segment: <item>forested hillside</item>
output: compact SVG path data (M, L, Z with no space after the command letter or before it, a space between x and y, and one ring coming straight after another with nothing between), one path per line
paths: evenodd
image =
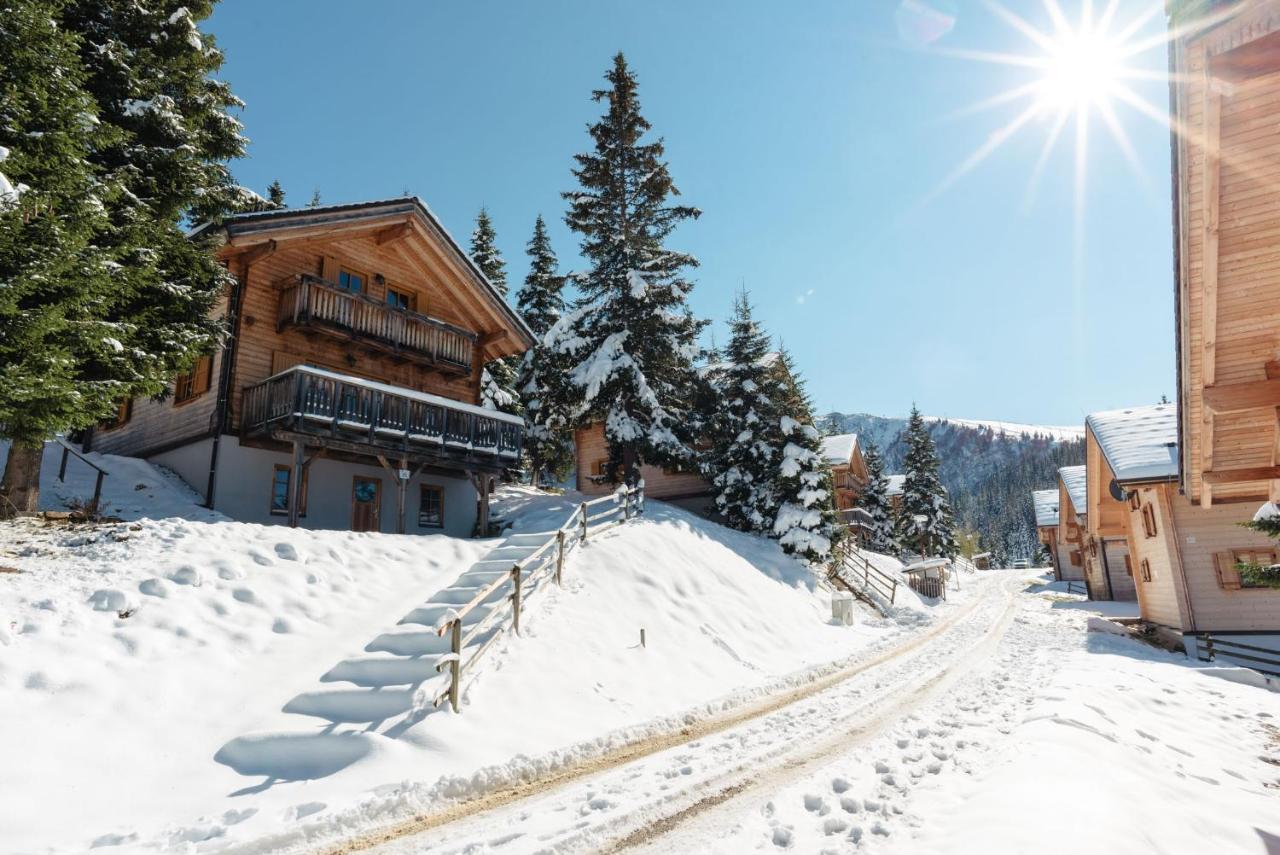
M1055 439L1043 432L1010 433L984 425L960 424L938 419L928 427L941 462L941 477L951 496L957 522L961 530L979 535L982 547L991 550L1002 560L1033 557L1037 548L1030 491L1054 486L1057 467L1084 463L1083 439ZM821 419L823 429L836 432L854 432L873 441L884 455L886 473L899 472L906 448L901 436L907 420L862 414L829 413Z

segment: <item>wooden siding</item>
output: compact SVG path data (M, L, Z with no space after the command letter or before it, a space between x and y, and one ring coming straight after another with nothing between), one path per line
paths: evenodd
M612 484L592 482L591 477L595 475L599 464L609 458L603 426L598 423L576 430L575 435L577 484L580 492L590 495L602 495L616 489ZM685 472L672 472L650 465L641 465L641 475L645 482L645 496L658 499L687 497L710 494L710 484L698 474Z
M1171 518L1172 510L1167 503L1163 486L1141 487L1136 490L1141 504L1135 509L1126 504L1126 523L1129 533L1129 546L1140 613L1143 620L1166 627L1182 630L1186 623L1185 608L1181 591L1181 566L1176 550L1175 530ZM1150 506L1154 509L1156 525L1156 537L1147 537L1143 520L1143 506ZM1142 563L1145 559L1150 569L1150 580L1142 579Z
M1194 501L1265 496L1269 484L1257 481L1206 486L1202 473L1273 465L1277 423L1275 409L1213 414L1204 407L1203 388L1265 379L1265 363L1280 356L1280 302L1274 297L1280 287L1280 124L1274 120L1280 105L1280 51L1275 43L1280 25L1280 0L1241 4L1240 12L1222 24L1178 40L1173 47L1175 67L1182 81L1175 89L1175 111L1179 233L1180 407L1184 487Z

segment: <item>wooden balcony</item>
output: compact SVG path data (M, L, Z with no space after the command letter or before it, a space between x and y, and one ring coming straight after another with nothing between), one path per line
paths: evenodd
M498 471L519 465L525 425L520 418L433 395L304 366L295 366L243 391L241 436L286 440L301 440L308 444L363 456L403 458L452 468Z
M383 303L365 295L344 290L318 277L308 274L298 274L286 282L280 294L277 323L278 331L290 326L318 331L405 359L422 362L444 370L467 374L472 370L477 334L437 319Z

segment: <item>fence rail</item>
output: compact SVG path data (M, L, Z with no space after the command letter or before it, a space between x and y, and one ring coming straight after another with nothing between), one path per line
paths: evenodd
M926 597L946 599L946 589L945 580L940 577L934 578L927 577L922 573L907 573L909 586L919 594Z
M490 650L497 639L510 630L520 635L521 617L525 602L550 578L557 586L561 585L565 559L579 544L586 543L589 537L625 523L643 512L644 495L642 482L638 487L621 489L609 495L581 503L569 516L564 523L530 554L513 563L512 567L481 588L468 602L449 611L436 626L438 636L450 635L451 650L437 662L437 671L449 670L447 686L433 698L433 706L438 707L447 700L455 712L459 712L462 677ZM464 618L504 588L510 591L487 614L464 632ZM492 629L492 635L464 658L471 645ZM591 510L606 505L602 510Z
M107 471L90 460L83 454L70 446L63 437L58 436L55 441L62 447L62 451L58 475L58 480L64 482L70 455L73 456L87 465L96 472L95 486L93 495L85 510L90 515L96 514L99 508L104 480L109 475Z
M854 545L845 540L830 568L829 578L851 592L857 597L883 613L883 605L870 595L874 594L883 600L887 600L891 607L895 602L898 580L875 567Z
M1280 677L1280 650L1270 649L1244 643L1231 641L1205 632L1196 636L1197 657L1202 661L1214 661L1219 654L1233 660L1243 660L1250 663L1247 667L1265 674ZM1248 653L1239 653L1238 650L1248 651ZM1266 654L1261 656L1255 654Z

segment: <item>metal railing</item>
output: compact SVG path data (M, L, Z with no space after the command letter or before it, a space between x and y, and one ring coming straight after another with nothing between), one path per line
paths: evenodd
M241 429L249 433L282 429L304 434L364 442L376 448L414 453L437 448L442 457L484 455L516 461L520 456L524 433L524 424L482 414L467 405L452 406L444 399L414 395L411 389L401 394L359 378L333 375L298 365L244 390Z
M62 448L61 458L58 475L58 480L65 483L66 472L70 456L74 456L96 472L95 484L93 496L85 508L85 512L92 516L98 512L100 504L104 480L110 473L90 460L83 454L70 446L63 437L59 436L55 440Z
M427 359L434 363L449 365L465 371L471 371L477 334L440 320L379 301L361 293L348 291L311 274L297 274L282 288L278 307L277 328L282 329L289 324L325 326L396 352Z
M622 524L643 512L643 483L633 489L622 488L607 496L581 503L561 526L530 554L513 563L511 568L480 589L468 602L446 613L435 626L438 636L450 635L450 652L437 660L437 671L449 670L447 686L433 698L433 706L438 707L447 700L455 712L460 712L461 682L466 675L508 629L520 634L521 613L525 602L549 578L553 578L557 586L561 585L565 559L577 545L587 542L589 536ZM464 618L504 588L510 591L497 606L464 631ZM492 634L472 650L465 660L462 656L490 629ZM597 511L590 510L607 503L611 506Z
M1196 635L1196 646L1197 658L1203 661L1214 661L1219 654L1240 665L1233 660L1242 660L1250 664L1244 666L1268 675L1280 677L1280 650L1266 648L1254 645L1230 641L1222 637L1206 633ZM1243 653L1236 651L1248 651Z

